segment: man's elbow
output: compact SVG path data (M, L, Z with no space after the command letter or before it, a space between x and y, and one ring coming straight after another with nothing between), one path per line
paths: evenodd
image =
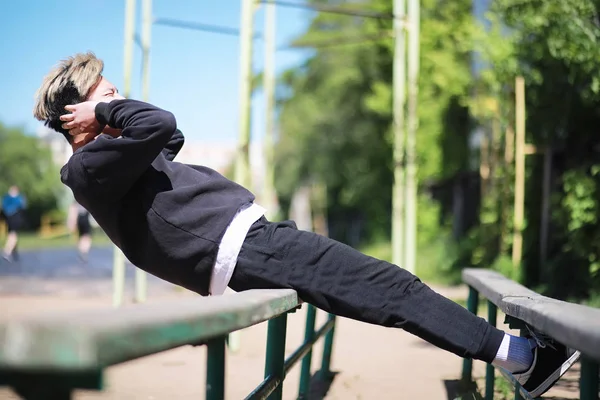
M161 123L163 126L164 131L169 133L170 134L171 134L176 131L177 127L177 122L175 117L174 114L168 111L163 111L161 118Z

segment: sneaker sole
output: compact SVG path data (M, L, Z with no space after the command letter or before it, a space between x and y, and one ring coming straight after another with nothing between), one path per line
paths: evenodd
M561 366L560 368L556 370L544 381L536 388L533 390L528 392L532 397L536 398L540 396L544 393L561 378L574 363L578 361L581 355L581 351L575 351Z

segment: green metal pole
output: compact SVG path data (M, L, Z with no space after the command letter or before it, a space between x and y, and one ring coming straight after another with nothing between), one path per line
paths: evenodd
M312 354L312 349L305 356L302 361L301 370L298 399L303 399L307 398L310 386ZM304 342L308 342L313 339L315 333L316 309L313 305L308 305L305 332L305 337Z
M405 215L404 231L403 238L405 242L403 267L412 273L416 271L416 237L417 233L416 224L417 213L416 138L418 126L418 114L417 110L418 99L419 58L420 0L408 0L408 68L407 72L408 78L408 102L407 125L406 154Z
M467 308L471 313L477 314L479 299L478 293L476 289L469 287L469 293L467 303ZM462 380L464 383L468 383L472 382L472 359L464 358L463 363Z
M400 18L405 16L405 0L394 0L393 6L395 43L393 65L393 118L394 140L394 150L393 154L394 162L394 174L392 220L392 262L400 267L403 259L404 203L404 145L405 141L404 110L406 93L405 92L405 81L406 79L405 62L406 64L404 20Z
M495 372L495 368L489 363L486 367L486 377L485 396L485 400L493 400L494 396ZM495 327L497 322L497 308L495 304L488 300L488 321L491 325Z
M249 154L250 138L251 100L252 72L252 45L254 8L255 6L254 0L241 0L240 58L240 78L239 123L239 134L238 153L235 163L235 181L246 188L250 188L251 182Z
M142 101L149 102L149 62L151 38L152 18L152 0L142 0L142 12L143 16L142 25L142 80ZM135 302L140 303L144 302L146 300L147 288L147 274L142 270L136 267L135 282Z
M517 385L515 388L515 400L524 400L521 394L520 389L520 385Z
M278 213L278 205L275 187L274 145L275 125L274 115L275 93L275 35L276 13L275 4L272 0L268 0L266 4L265 17L265 59L264 72L263 76L266 106L265 125L265 155L266 171L263 196L263 200L267 213L267 218L274 219Z
M225 392L225 344L226 336L216 338L212 339L207 342L207 364L206 387L206 400L223 400Z
M331 371L330 367L333 347L333 343L335 328L335 323L331 330L326 334L324 344L322 361L321 372L321 377L328 380L331 376ZM328 320L334 320L335 322L336 317L335 315L330 313L328 316Z
M273 392L269 395L268 400L282 400L282 393L284 374L285 350L287 319L287 312L277 317L268 321L268 326L267 343L265 369L264 377L275 376L279 378L280 382Z
M583 356L581 359L581 367L580 390L580 400L599 400L599 379L600 381L599 375L600 371L598 362Z
M133 50L135 30L135 16L136 0L126 0L125 13L124 40L124 69L123 96L127 98L131 97L131 77L133 54ZM125 272L125 258L121 250L117 246L113 246L113 307L119 307L122 303L124 290Z

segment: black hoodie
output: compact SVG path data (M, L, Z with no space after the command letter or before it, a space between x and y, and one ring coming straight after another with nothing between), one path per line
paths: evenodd
M73 191L75 199L90 212L99 225L134 265L156 276L204 295L208 295L211 274L220 241L227 227L240 208L254 201L254 195L243 187L227 179L217 172L207 167L184 164L172 161L184 144L183 134L179 131L173 114L143 102L127 99L98 104L95 110L97 121L122 130L122 137L116 138L104 134L75 151L68 162L61 170L61 181Z

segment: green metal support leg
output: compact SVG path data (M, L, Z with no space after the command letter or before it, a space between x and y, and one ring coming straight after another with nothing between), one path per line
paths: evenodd
M515 389L515 400L524 400L521 394L519 389L521 388L518 385Z
M298 400L305 399L308 395L310 385L312 354L312 349L305 356L302 361ZM308 305L305 332L305 343L313 339L315 331L316 309L313 305Z
M580 400L598 400L599 386L599 363L584 356L582 356L581 361Z
M207 365L206 388L206 400L223 400L225 397L225 345L226 336L216 338L212 339L207 342Z
M322 363L321 369L320 373L322 378L326 380L331 377L331 372L330 368L331 362L331 358L333 346L333 342L335 327L335 323L331 330L326 334L324 344ZM335 320L336 316L333 314L329 314L328 317L329 320Z
M467 302L467 308L471 313L477 314L478 309L479 297L478 291L471 287L469 287L469 294ZM464 359L463 362L462 380L464 383L468 383L472 382L472 359Z
M485 400L493 400L494 398L495 371L495 368L489 363L486 367L486 377L485 396ZM488 321L491 325L495 327L497 322L497 308L495 304L488 300Z
M266 351L265 374L265 378L272 376L277 376L279 379L279 383L272 393L269 395L268 400L282 400L282 393L284 374L285 350L287 319L287 314L285 313L274 319L268 321L267 349Z

